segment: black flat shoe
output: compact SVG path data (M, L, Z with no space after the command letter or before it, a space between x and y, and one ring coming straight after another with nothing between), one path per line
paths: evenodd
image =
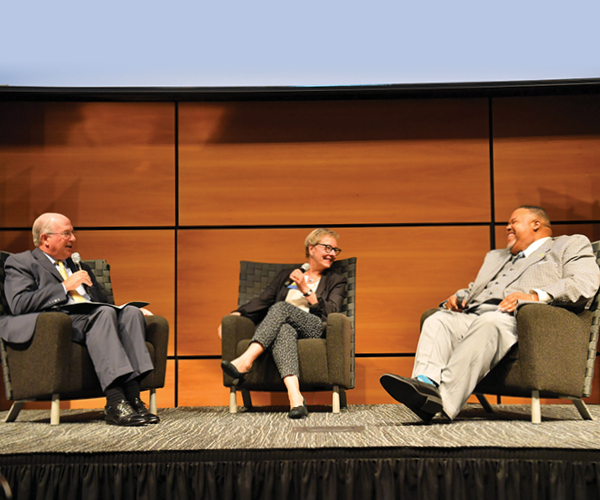
M380 377L380 382L384 389L395 399L405 405L420 418L428 424L436 414L443 410L442 399L439 390L435 386L416 379L408 378L392 374L385 374Z
M250 372L239 372L235 366L230 362L226 360L222 360L221 365L223 372L233 378L233 385L238 385L243 383L245 376Z
M305 400L303 398L303 405L294 407L290 409L288 416L291 419L298 419L303 418L308 416L308 411Z
M135 398L135 399L129 402L131 406L139 415L145 419L146 423L151 424L156 424L160 422L160 418L156 415L148 411L143 401L139 398Z
M128 426L142 426L147 423L146 419L138 414L127 401L123 399L117 405L111 406L107 405L105 408L105 418L106 422L113 425Z

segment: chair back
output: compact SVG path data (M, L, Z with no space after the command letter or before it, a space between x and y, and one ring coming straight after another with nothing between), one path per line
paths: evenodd
M88 265L91 269L95 277L102 289L107 300L111 304L115 305L114 294L110 274L110 266L105 259L99 259L95 260L83 260L82 262Z
M6 260L11 254L5 251L0 251L0 316L5 315L3 314L8 314L9 311L8 304L5 297L4 290L5 273L4 266Z
M597 348L600 326L600 290L599 290L591 303L590 310L593 314L590 335L590 340L588 348L588 356L583 393L583 397L589 397L591 394L593 380L594 366L596 358ZM600 240L592 243L593 252L596 258L596 262L600 267Z

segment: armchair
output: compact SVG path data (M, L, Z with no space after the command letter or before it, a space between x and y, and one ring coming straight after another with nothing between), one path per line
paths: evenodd
M7 399L14 402L4 422L13 422L26 401L51 401L51 425L58 425L60 420L60 399L67 400L84 399L104 396L86 348L71 341L71 321L68 315L60 312L44 312L38 318L35 333L30 341L22 344L8 343L0 339L0 350L6 395ZM141 382L141 390L150 390L150 412L156 413L156 389L164 386L166 370L169 325L165 318L158 316L147 316L146 321L146 344L155 368ZM110 265L104 260L82 261L91 267L99 283L103 286L107 299L114 304L114 299L110 275ZM4 295L4 263L10 253L0 251L0 315L7 313L8 309Z
M333 269L348 278L347 295L340 313L333 313L328 316L325 338L315 339L299 339L298 346L300 373L300 388L304 391L333 391L332 402L333 413L339 413L341 407L347 407L345 390L354 388L355 383L354 368L354 325L355 299L356 257L333 262ZM242 261L240 265L240 280L238 305L242 305L260 294L280 270L300 265L296 264L273 264ZM255 362L241 389L245 408L252 408L251 391L286 392L285 386L270 355L262 355ZM246 350L254 333L255 325L249 318L229 315L222 319L222 358L230 362ZM237 412L236 388L231 377L223 374L223 385L230 388L230 413Z

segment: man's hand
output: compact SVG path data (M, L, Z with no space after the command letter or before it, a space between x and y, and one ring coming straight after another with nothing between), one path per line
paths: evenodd
M140 308L140 310L143 314L145 316L153 316L153 313L147 309L143 308Z
M464 299L460 304L456 295L453 295L449 298L448 298L445 305L446 309L453 311L460 312L464 309L465 303Z
M65 280L64 279L63 284L67 291L76 290L80 285L84 284L92 287L92 281L89 275L86 271L82 270L74 273Z
M527 301L538 301L539 299L536 293L530 294L519 292L514 292L505 297L498 307L499 311L511 313L516 310L518 300Z
M221 324L219 324L218 329L218 334L219 338L222 338L222 328ZM241 313L237 312L233 312L229 315L240 316L241 316Z

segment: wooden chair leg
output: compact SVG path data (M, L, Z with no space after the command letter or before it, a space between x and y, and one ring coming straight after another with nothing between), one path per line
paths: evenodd
M7 423L15 421L18 415L26 401L22 400L18 401L14 401L6 417L5 418L5 422Z
M157 414L157 400L156 389L152 388L154 389L150 389L149 404L149 409L150 413Z
M60 421L60 395L56 393L52 395L51 405L51 409L50 424L53 425L59 425Z
M493 408L488 401L484 394L476 393L475 395L486 412L491 413L493 413Z
M341 413L340 412L340 390L339 386L334 386L333 388L332 401L332 413L337 414Z
M237 402L236 387L231 385L230 389L229 410L230 413L237 413L238 408L237 407Z
M537 424L541 423L541 408L539 395L539 391L535 390L532 393L532 401L531 420L533 424Z

